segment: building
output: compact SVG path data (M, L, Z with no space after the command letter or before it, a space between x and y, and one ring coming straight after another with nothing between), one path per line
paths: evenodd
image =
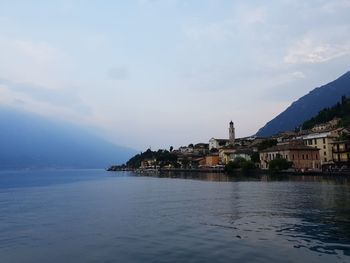
M244 148L240 149L228 148L223 148L219 150L219 156L222 164L227 164L231 161L233 161L237 158L242 158L246 160L246 161L250 161L251 160L251 156L253 153L254 152L250 149Z
M251 161L251 157L254 152L252 151L254 150L248 149L240 149L236 151L230 155L230 158L232 161L236 159L237 158L242 158L246 160L247 161Z
M298 171L315 170L321 170L321 165L319 153L319 149L312 147L304 145L292 144L286 144L282 145L277 145L270 148L264 150L260 152L260 165L262 169L269 169L269 162L277 158L282 158L293 163L293 168Z
M319 124L314 126L311 130L314 132L320 132L335 128L338 124L340 120L340 118L334 118L334 119L328 122Z
M209 150L216 149L220 149L224 147L229 145L229 140L227 139L221 139L211 138L209 141Z
M332 151L333 161L336 166L340 167L345 166L349 168L350 168L350 140L343 140L341 141L336 141L332 143Z
M329 164L333 162L332 145L336 138L338 138L338 134L337 133L333 131L329 131L329 132L318 133L314 133L302 136L301 138L304 142L305 145L319 149L319 153L321 164L321 165L325 165Z
M183 146L179 147L178 151L182 154L192 154L194 151L194 147L192 146Z
M209 150L216 149L220 149L226 146L233 145L234 145L235 141L235 132L234 123L231 121L229 124L229 139L223 139L211 138L209 141Z
M227 164L232 159L231 156L236 150L230 147L225 147L220 149L219 150L219 156L222 164Z
M229 124L229 143L230 145L234 145L235 143L235 133L234 122L233 124L232 119Z
M145 159L141 161L141 163L140 168L144 169L149 168L156 168L157 166L157 160L155 159Z
M212 155L208 155L204 157L204 159L201 163L202 166L211 167L216 166L220 164L220 159L218 154L210 154Z
M196 155L205 155L209 153L209 144L203 143L199 143L194 145L194 149L193 153Z

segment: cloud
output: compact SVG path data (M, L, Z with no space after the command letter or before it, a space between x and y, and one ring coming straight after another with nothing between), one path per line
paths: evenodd
M4 36L0 36L0 63L0 67L1 77L8 79L13 79L18 82L33 83L51 88L61 88L65 77L69 75L74 64L70 56L69 56L62 50L44 41L36 41L11 38Z
M265 8L261 7L246 7L239 11L239 15L238 17L240 22L247 25L262 24L266 23L267 19L267 12Z
M290 48L287 52L287 54L284 58L284 62L288 64L295 64L310 63L312 64L317 63L321 63L326 62L333 59L347 55L350 55L350 42L343 44L321 43L320 42L308 37L306 37L299 41L295 46Z
M91 109L81 101L79 97L73 93L68 93L61 90L57 90L49 89L39 86L31 84L25 83L21 83L13 82L9 80L5 79L0 79L0 85L7 88L11 95L14 101L21 101L22 104L29 100L33 103L38 102L47 104L50 106L54 106L69 109L76 112L80 114L86 115L91 113ZM21 97L20 95L21 99L18 98L18 94L25 95Z
M209 22L202 22L197 19L192 20L192 23L186 26L184 30L186 36L191 39L198 40L202 40L223 41L232 39L236 39L238 33L247 32L250 30L255 30L258 26L263 25L267 22L267 17L268 17L266 9L262 7L243 4L235 7L233 12L228 16L220 20L208 23Z
M29 57L38 61L49 61L56 57L58 52L57 49L54 48L47 43L43 42L40 42L34 43L31 41L19 40L15 40L13 43L14 48L20 52L24 55Z
M306 77L304 73L300 71L296 71L290 74L296 79L304 79Z
M185 28L185 35L190 39L195 40L199 40L203 39L215 41L223 41L227 39L231 38L234 36L233 21L229 20L224 20L226 21L216 22L218 23L201 24L197 22Z

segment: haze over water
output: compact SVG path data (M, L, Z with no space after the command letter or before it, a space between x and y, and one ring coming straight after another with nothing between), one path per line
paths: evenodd
M204 174L187 176L187 180L174 175L170 178L136 176L132 173L108 173L101 170L75 170L47 171L0 171L0 246L1 262L173 262L253 262L350 262L350 184L347 178L337 180L314 177L271 178L266 177L238 179L232 180L222 175Z

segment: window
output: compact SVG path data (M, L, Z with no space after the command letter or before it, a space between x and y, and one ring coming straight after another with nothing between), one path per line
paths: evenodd
M327 154L324 150L324 156L328 155Z
M314 139L314 144L317 144L317 139Z
M302 154L302 158L304 161L305 157L304 154Z
M292 154L292 158L294 161L294 154Z
M312 145L312 139L309 139L308 142L309 145Z
M306 158L308 161L308 154L306 154Z
M323 145L323 149L326 149L326 145Z
M323 144L327 143L326 142L325 138L323 138Z
M325 156L324 161L327 162L327 158Z

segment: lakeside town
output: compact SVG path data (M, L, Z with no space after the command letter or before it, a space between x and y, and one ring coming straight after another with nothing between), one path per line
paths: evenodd
M258 170L287 171L297 173L337 173L346 174L350 173L350 126L346 126L342 125L341 119L336 117L328 121L314 125L308 129L302 129L302 127L294 131L286 131L270 137L261 137L253 136L240 138L236 138L235 127L233 121L228 122L228 138L217 138L213 137L207 142L203 142L179 147L178 149L160 150L154 152L149 149L145 152L137 155L130 159L125 165L119 166L112 166L108 170L115 170L130 169L140 171L160 170L171 171L199 171L222 172L229 172L237 170ZM344 104L348 99L342 98Z

